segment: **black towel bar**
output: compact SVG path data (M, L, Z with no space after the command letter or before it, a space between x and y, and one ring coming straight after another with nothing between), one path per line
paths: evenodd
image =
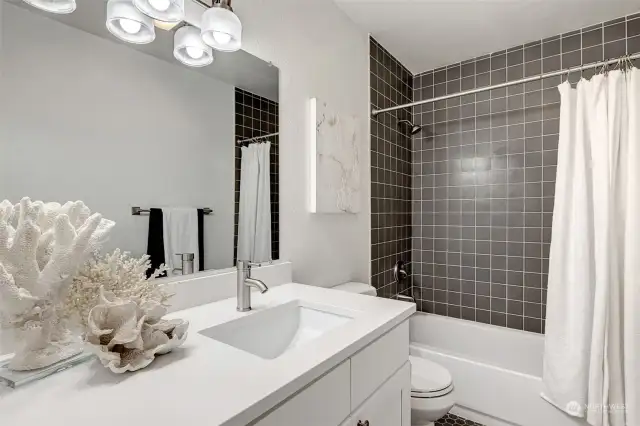
M150 213L150 210L139 208L141 207L132 207L131 210L132 211L132 215L141 216L143 213L148 214ZM213 214L213 210L209 208L203 208L202 210L205 215L209 215Z

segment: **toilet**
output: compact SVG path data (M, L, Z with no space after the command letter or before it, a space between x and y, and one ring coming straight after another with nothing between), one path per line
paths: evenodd
M449 371L436 363L424 358L413 356L409 356L412 367L411 415L411 426L433 426L434 422L448 413L455 403L453 382Z
M433 426L434 422L448 413L455 403L454 388L451 375L447 369L430 360L414 356L409 356L412 369L411 412L411 426ZM333 287L333 289L354 293L377 296L376 289L368 284L351 282Z

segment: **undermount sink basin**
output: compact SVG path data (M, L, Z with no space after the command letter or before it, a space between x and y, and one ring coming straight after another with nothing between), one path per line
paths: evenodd
M354 318L348 313L334 307L313 304L298 300L289 302L259 311L247 316L200 331L202 335L265 359L274 359L291 350L299 347L315 339L329 331L347 323Z

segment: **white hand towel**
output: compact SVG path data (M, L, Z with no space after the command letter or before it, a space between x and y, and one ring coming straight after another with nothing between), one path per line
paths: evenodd
M164 240L165 262L168 269L168 276L181 275L180 271L173 272L174 268L182 268L181 257L177 254L186 253L194 253L194 271L199 271L198 223L198 213L196 208L163 208L163 228Z

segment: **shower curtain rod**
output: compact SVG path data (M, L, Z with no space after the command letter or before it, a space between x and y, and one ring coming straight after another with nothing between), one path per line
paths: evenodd
M547 78L572 73L570 72L581 71L593 68L602 67L620 62L622 60L631 60L640 59L640 53L629 55L609 60L593 63L552 72L537 75L509 82L494 85L455 93L429 99L377 110L375 108L371 112L373 118L380 114L401 109L449 99L483 92L487 91L526 83L541 80Z
M242 145L245 143L249 143L257 141L261 139L279 136L279 131L275 133L267 134L247 139L237 141L237 145Z

